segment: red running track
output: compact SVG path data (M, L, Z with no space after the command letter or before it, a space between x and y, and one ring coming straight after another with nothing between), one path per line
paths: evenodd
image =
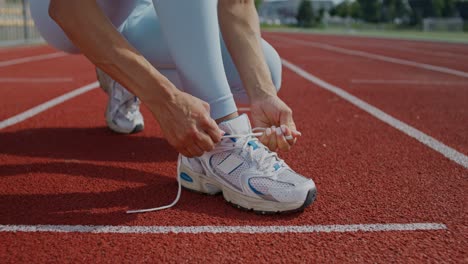
M436 138L463 153L468 153L468 110L466 106L468 101L468 78L461 77L414 67L396 64L314 48L305 44L297 44L290 40L306 39L310 43L323 42L328 39L324 36L317 36L317 42L315 39L316 35L288 35L290 42L277 38L277 34L268 34L266 39L271 40L273 45L281 46L282 56L313 74L343 89L399 119ZM398 80L417 81L423 82L410 84L404 83L371 83L379 80L384 81ZM452 66L463 64L468 68L468 64L464 59L455 60ZM334 45L342 42L334 40L336 37L330 37L327 44ZM348 38L347 41L361 42L362 38ZM413 60L420 63L425 56L420 55L421 59ZM371 81L368 83L356 83L352 81ZM381 55L383 52L365 51ZM366 40L367 45L372 45L372 40ZM392 39L387 45L391 47ZM399 57L405 57L405 52ZM449 85L439 85L444 82ZM353 49L354 45L346 48ZM303 56L306 52L309 56Z
M297 171L316 180L319 192L318 200L302 213L289 215L261 216L238 210L227 205L220 196L212 197L183 191L181 201L173 209L149 214L127 215L124 210L164 205L172 201L178 188L175 181L176 153L162 138L161 132L147 110L142 111L148 124L144 132L130 136L115 135L106 129L103 114L107 98L102 91L95 90L75 98L23 122L0 131L0 225L94 225L147 226L299 226L404 223L441 223L448 227L444 230L374 232L250 234L228 233L176 234L116 234L1 232L0 255L5 262L86 262L201 261L298 262L461 262L467 259L467 170L412 138L385 124L340 98L285 69L281 96L293 108L298 126L304 135L293 152L280 154ZM366 74L383 74L388 80L405 73L405 77L435 79L442 76L429 72L350 57L273 39L274 34L265 34L282 56L313 74L346 90L392 115L466 154L466 125L467 111L463 111L461 98L468 96L466 88L446 87L451 93L443 93L441 87L430 87L378 85L372 88L348 83L350 78L358 79L371 78ZM0 78L16 74L19 68L36 76L78 78L72 83L44 85L29 84L15 91L17 97L10 97L12 88L0 88L0 120L13 115L94 80L93 67L82 58L71 56L0 69ZM459 52L451 46L437 43L441 52ZM423 120L412 118L415 114L428 113ZM15 111L3 106L14 101ZM425 47L426 43L411 42L412 46ZM284 34L287 38L304 37ZM389 47L394 40L386 40ZM351 43L355 38L345 38Z

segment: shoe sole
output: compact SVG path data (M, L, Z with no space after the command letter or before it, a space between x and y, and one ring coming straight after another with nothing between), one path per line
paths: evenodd
M223 194L224 199L234 207L246 211L252 211L258 214L266 215L267 214L282 214L293 213L302 211L315 201L317 193L315 187L309 190L304 201L295 203L281 203L243 195L242 193L232 189L225 185L209 178L204 175L192 171L179 161L178 168L178 179L183 187L188 190L203 194L212 195Z

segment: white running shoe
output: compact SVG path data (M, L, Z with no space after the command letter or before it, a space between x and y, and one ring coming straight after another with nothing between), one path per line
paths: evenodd
M179 188L176 198L171 204L155 208L130 210L126 213L139 213L156 211L170 208L176 204L180 198L182 186L190 190L212 195L222 193L226 200L239 208L250 210L264 214L270 213L291 212L301 211L311 204L316 198L316 187L313 181L294 172L287 164L254 137L262 134L252 132L248 117L244 114L236 118L220 123L218 127L227 133L213 151L204 154L197 158L189 158L179 155L177 172Z
M143 117L139 111L140 101L136 96L132 94L102 71L97 68L96 71L98 80L103 90L109 95L109 99L105 114L106 121L109 128L115 132L125 134L136 133L142 131L144 127L144 122Z
M189 158L179 155L178 166L178 174L181 185L188 189L208 194L216 194L222 192L225 199L239 208L251 210L261 213L292 212L302 210L313 202L316 196L316 187L313 181L294 172L276 153L272 152L257 139L252 132L248 117L244 114L234 119L220 123L218 127L227 133L213 151L209 152L198 158Z

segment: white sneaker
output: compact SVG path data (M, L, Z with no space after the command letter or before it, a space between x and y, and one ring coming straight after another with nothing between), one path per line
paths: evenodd
M214 150L198 158L189 158L179 155L178 166L178 173L181 185L188 189L208 194L216 194L222 192L225 199L239 208L249 209L262 213L269 213L299 211L304 209L314 201L316 196L316 187L313 181L296 173L282 160L278 157L276 153L269 150L253 136L248 117L244 114L234 119L219 124L220 129L227 132L222 142L218 144Z
M144 127L144 122L143 117L139 111L140 101L136 96L132 94L102 71L100 69L96 69L97 77L101 87L109 96L108 104L106 109L105 116L108 127L115 132L127 134L141 132Z
M126 213L138 213L149 212L167 209L175 205L180 198L182 186L190 190L212 195L222 193L225 199L239 208L255 211L262 214L284 212L292 212L301 211L311 204L316 198L316 187L313 181L296 173L282 160L278 157L276 153L269 150L255 137L260 135L252 133L248 117L244 114L236 118L220 123L218 127L227 133L213 151L204 154L197 158L188 158L179 154L177 173L179 188L176 198L171 204L155 208L130 210Z

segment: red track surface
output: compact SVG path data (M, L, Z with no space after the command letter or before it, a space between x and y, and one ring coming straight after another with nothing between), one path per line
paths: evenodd
M449 229L434 231L415 231L279 234L117 234L1 233L0 256L6 262L70 262L213 261L356 262L462 262L467 260L468 237L467 228L467 170L424 145L290 71L285 69L281 95L294 111L297 124L304 135L295 149L281 156L297 171L314 179L319 189L319 199L303 213L283 216L262 216L240 211L227 205L220 196L210 197L184 191L181 200L173 209L149 214L128 215L123 212L127 209L153 207L171 202L176 193L175 170L177 153L162 139L160 130L148 111L144 110L147 125L143 133L130 136L115 135L107 130L103 119L106 97L102 91L94 90L0 132L0 225L35 225L42 224L65 225L181 226L310 225L442 222ZM283 57L322 79L338 86L466 155L468 151L468 88L464 86L355 84L350 79L405 79L433 81L447 80L468 81L459 77L326 51L276 39L277 34L265 34ZM74 77L74 83L52 84L0 84L0 121L59 95L93 81L95 77L91 66L83 57L67 57L0 68L0 77ZM468 54L468 46L447 44L374 39L365 39L366 46L358 47L364 39L326 36L281 34L281 36L325 43L462 70L468 69L465 60L453 58L449 54ZM48 48L36 48L0 52L0 60L51 52ZM427 61L427 56L393 47L409 47L415 50L445 54L452 59Z

